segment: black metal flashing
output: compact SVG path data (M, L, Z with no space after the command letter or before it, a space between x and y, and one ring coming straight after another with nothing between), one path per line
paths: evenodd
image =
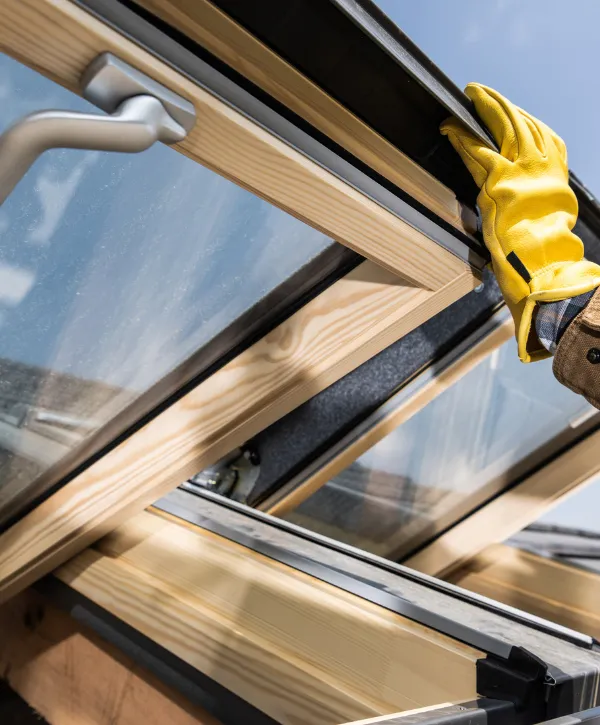
M180 693L191 703L202 707L224 725L238 725L243 722L252 725L278 725L274 720L129 625L59 580L50 575L35 583L34 588L54 605L65 611L78 622L120 650L167 685Z

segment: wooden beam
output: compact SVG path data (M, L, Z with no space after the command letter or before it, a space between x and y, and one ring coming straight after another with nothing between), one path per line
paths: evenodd
M140 668L136 663L80 625L68 615L55 609L36 593L27 590L0 608L0 670L12 688L52 725L165 725L220 725L207 712L191 704Z
M600 575L574 566L549 559L509 546L499 544L491 546L468 562L452 575L452 581L460 586L557 623L600 639L600 617L598 606L600 599Z
M410 567L434 576L446 577L493 543L501 543L535 521L567 496L593 481L600 471L600 430L573 446L553 461L525 479L521 483L494 499L445 533L404 563Z
M173 518L144 512L54 572L56 577L284 725L333 725L344 721L423 706L453 699L468 699L475 696L475 663L482 653L362 599L197 527L178 523Z
M458 381L514 335L514 325L512 320L507 320L453 363L432 378L407 400L403 400L404 395L402 390L396 396L402 400L399 404L340 452L299 485L295 482L292 486L283 489L262 504L259 508L273 515L282 516L296 508L305 500L394 430L421 410L433 400ZM405 540L404 530L398 533L400 539ZM393 406L392 398L385 406ZM390 551L395 549L397 545L391 545ZM447 508L447 498L442 505Z
M466 212L462 210L454 193L395 147L317 85L246 30L208 0L136 0L139 4L210 51L214 55L244 76L362 161L462 232L467 232L462 217Z
M411 286L381 268L366 262L318 296L270 333L101 458L0 536L0 601L7 598L85 547L133 514L139 512L204 467L211 464L469 291L478 281L467 271L437 293Z
M256 194L379 264L428 289L439 289L468 268L466 264L415 229L273 135L68 0L4 0L0 5L0 49L77 93L80 79L87 65L101 52L110 51L192 102L197 112L197 123L184 141L176 146L177 150Z

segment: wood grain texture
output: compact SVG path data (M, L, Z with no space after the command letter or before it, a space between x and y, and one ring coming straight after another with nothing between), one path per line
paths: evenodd
M447 368L443 370L421 388L409 399L402 402L393 410L301 484L294 483L288 490L284 488L273 498L264 502L259 508L272 515L281 516L295 509L312 494L340 473L353 462L399 426L418 412L455 383L514 335L514 324L510 319L473 347ZM406 533L404 529L398 532L398 539L406 540ZM397 547L393 544L388 550L386 541L386 550L393 551ZM432 518L437 518L441 512L432 513ZM440 520L440 526L445 527L445 523ZM403 396L403 390L396 395ZM386 405L394 402L392 398ZM444 499L444 508L448 499Z
M147 673L122 653L98 638L66 614L55 609L37 594L27 590L0 608L0 670L12 688L52 725L165 725L220 725L217 721L200 708L193 706Z
M324 725L471 696L475 694L475 663L481 653L359 598L206 531L145 511L56 571L56 576L284 725Z
M260 341L210 377L66 485L0 536L0 601L58 565L134 513L140 511L204 467L211 464L466 293L478 282L466 271L444 289L435 293L412 287L378 266L366 262L322 293Z
M0 5L0 49L72 90L77 90L83 70L101 52L110 51L191 101L196 109L198 121L186 139L175 147L191 158L244 187L381 265L428 289L438 289L466 270L467 265L400 219L363 195L262 128L67 0L4 0Z
M525 479L521 483L494 499L458 524L404 563L410 567L431 575L446 577L489 546L504 541L536 520L567 496L591 482L600 471L600 432L595 432L569 449L553 461Z
M408 712L396 713L379 717L365 719L343 724L344 725L374 725L378 724L393 725L397 722L402 722L403 719L407 720L410 716L427 713L432 713L431 718L435 717L435 711L445 708L451 705L451 703L442 703L439 704L423 708L416 709Z
M600 599L600 575L542 557L513 547L499 544L489 547L453 574L452 581L462 587L600 639L600 614L598 606Z
M348 151L461 231L466 232L461 215L461 208L454 193L400 151L323 90L214 5L208 0L137 0L137 3L206 48L213 54L275 98Z

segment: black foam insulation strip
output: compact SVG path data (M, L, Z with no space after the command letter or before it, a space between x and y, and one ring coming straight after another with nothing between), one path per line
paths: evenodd
M256 505L276 490L394 394L419 371L444 355L487 320L501 301L501 296L493 275L485 271L483 291L470 293L340 380L256 436L248 445L260 455L261 471L249 504Z

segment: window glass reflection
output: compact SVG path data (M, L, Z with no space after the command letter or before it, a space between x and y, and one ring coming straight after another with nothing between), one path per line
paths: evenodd
M583 399L557 383L552 374L551 360L524 366L518 360L515 341L510 340L423 409L384 438L286 517L294 523L392 559L402 557L512 481L514 468L545 444L580 424L594 409Z
M208 341L331 243L325 236L164 145L134 155L66 150L45 152L0 209L0 499L0 505ZM8 57L0 55L0 131L27 113L48 108L99 112L90 104Z

